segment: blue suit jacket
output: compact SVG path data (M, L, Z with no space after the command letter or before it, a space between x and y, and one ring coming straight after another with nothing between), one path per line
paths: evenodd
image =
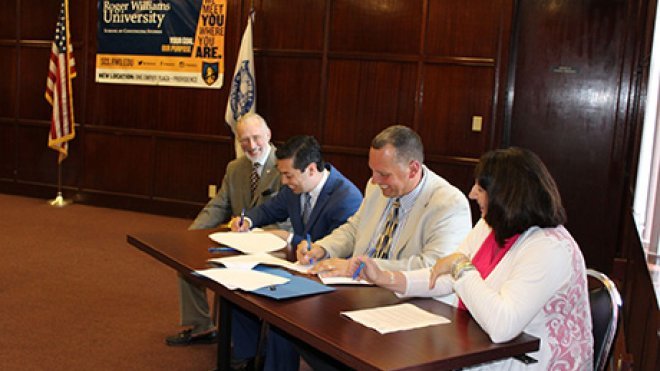
M335 168L329 164L325 164L330 173L327 180L323 187L311 213L307 227L302 223L300 194L293 193L290 188L283 186L275 197L258 206L247 211L245 215L251 219L253 228L284 221L289 217L294 233L291 243L294 247L305 238L309 232L312 241L322 238L344 223L352 215L356 212L362 201L362 194L356 186Z

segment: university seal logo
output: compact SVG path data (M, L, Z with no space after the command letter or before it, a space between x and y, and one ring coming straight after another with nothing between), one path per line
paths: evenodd
M238 120L242 116L250 111L254 103L255 97L255 91L254 78L251 74L249 68L249 61L243 61L241 67L234 77L230 94L231 100L231 107L234 120Z
M217 81L219 72L219 65L217 62L213 63L203 62L201 74L204 81L208 86L212 85Z

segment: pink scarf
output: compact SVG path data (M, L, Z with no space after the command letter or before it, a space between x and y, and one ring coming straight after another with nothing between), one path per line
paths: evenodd
M485 240L480 248L473 258L472 263L480 274L482 279L486 279L491 272L495 268L512 246L517 240L520 234L513 235L513 236L506 240L503 247L499 246L495 239L494 231L492 231ZM459 299L458 308L460 309L467 310L461 299Z

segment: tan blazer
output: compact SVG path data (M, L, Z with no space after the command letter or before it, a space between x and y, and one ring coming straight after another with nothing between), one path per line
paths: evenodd
M281 186L280 175L275 166L276 162L275 154L276 148L271 143L271 150L262 171L254 196L250 196L250 176L252 169L252 163L246 156L242 156L230 162L227 166L221 187L216 196L210 200L192 223L189 229L201 229L214 228L227 221L233 216L239 215L243 209L247 210L263 203L277 194Z
M445 180L424 166L425 176L425 183L407 218L392 249L389 260L374 259L382 270L408 270L432 266L438 258L445 256L455 251L472 227L470 208L466 197L462 192ZM388 204L388 199L382 193L378 186L374 185L369 181L365 191L365 197L359 209L346 223L334 230L331 234L316 242L324 248L330 257L348 258L348 257L367 254L374 235L383 231L377 230L380 219Z

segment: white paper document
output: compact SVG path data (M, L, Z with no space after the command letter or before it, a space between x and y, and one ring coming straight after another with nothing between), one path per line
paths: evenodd
M405 303L396 305L367 309L363 310L345 311L340 313L367 327L374 329L382 334L425 327L435 325L450 323L447 318L431 313L409 303Z
M265 253L279 250L286 247L287 242L271 233L250 231L251 232L218 232L208 235L211 239L219 243L233 248L246 254Z
M326 285L374 285L368 281L359 278L354 280L352 277L326 277L321 274L318 276L322 283Z
M293 263L266 253L258 253L254 254L238 255L227 257L209 259L208 261L214 263L221 264L228 268L248 270L259 264L278 266L294 271L302 273L306 273L312 265L302 265L297 262Z
M232 290L239 289L246 291L253 291L265 287L283 284L289 281L289 279L275 275L259 271L251 270L241 270L222 268L212 268L208 269L194 271L198 274L209 278Z

